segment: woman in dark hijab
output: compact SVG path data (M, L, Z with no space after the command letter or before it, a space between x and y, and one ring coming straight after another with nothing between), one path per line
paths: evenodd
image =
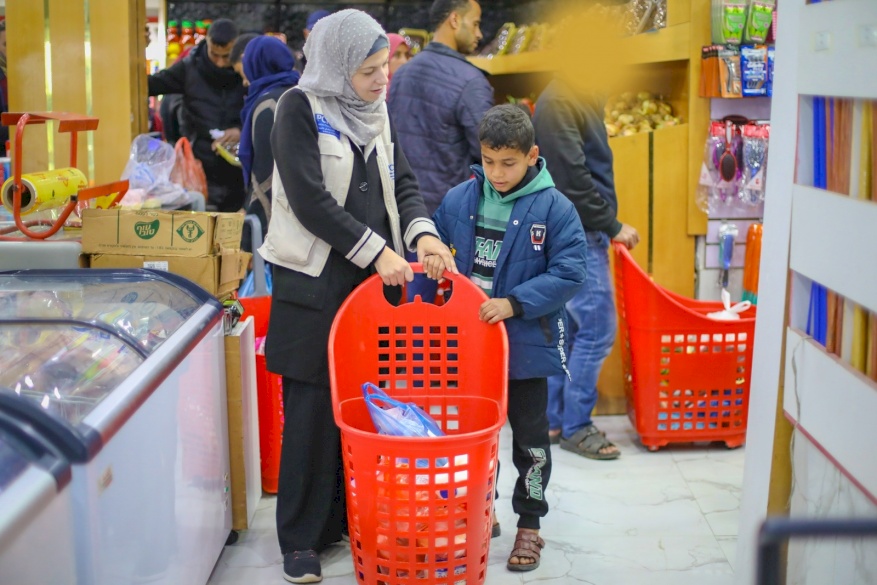
M244 76L250 87L240 116L244 122L238 154L243 170L245 184L247 188L246 212L259 218L263 235L267 232L271 209L272 189L272 179L274 168L274 160L270 137L274 124L274 112L280 96L298 83L300 74L294 70L295 60L289 48L279 39L269 36L258 36L246 45L242 61ZM244 248L249 251L250 238L244 237Z

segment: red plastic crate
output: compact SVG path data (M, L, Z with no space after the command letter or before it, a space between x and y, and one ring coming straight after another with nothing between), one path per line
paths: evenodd
M729 448L741 446L745 442L748 414L756 308L752 308L741 314L741 320L719 322L705 316L723 309L722 303L688 299L661 288L638 266L624 245L615 244L615 286L628 414L643 444L652 451L672 443L685 442L724 441Z
M265 355L256 355L256 363L261 467L262 487L263 491L273 494L277 493L284 418L283 405L282 377L267 371ZM255 338L261 338L267 335L270 312L271 296L238 299L244 308L244 317L253 316L255 328Z

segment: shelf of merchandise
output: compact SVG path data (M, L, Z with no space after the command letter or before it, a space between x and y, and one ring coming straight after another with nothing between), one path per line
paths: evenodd
M877 49L873 40L877 25L877 4L870 0L846 0L807 5L805 0L782 1L782 18L777 45L777 83L774 87L771 147L771 166L766 180L773 186L766 207L756 338L737 560L740 568L747 567L740 583L752 583L757 530L767 514L789 514L794 518L869 516L877 515L877 472L871 447L877 443L877 383L849 365L853 303L872 313L877 312L877 267L872 250L877 249L877 203L858 193L861 153L862 106L855 106L850 173L852 187L850 196L813 188L813 96L877 100ZM839 541L826 548L803 539L790 545L787 570L789 581L806 585L824 582L867 582L877 566L872 543ZM839 358L805 333L813 281L847 299Z

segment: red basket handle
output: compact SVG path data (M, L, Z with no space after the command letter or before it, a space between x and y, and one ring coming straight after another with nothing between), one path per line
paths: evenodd
M451 282L453 286L451 296L443 306L450 306L454 311L456 306L462 307L466 305L477 306L490 299L485 293L467 277L462 274L455 274L446 270L443 275L444 279ZM374 274L361 283L348 297L342 305L341 310L353 303L377 302L379 297L387 306L394 306L385 298L383 290L383 282L378 274ZM411 262L411 268L415 274L425 274L422 264L417 262ZM425 303L419 296L414 299L413 303ZM434 304L428 302L424 304Z

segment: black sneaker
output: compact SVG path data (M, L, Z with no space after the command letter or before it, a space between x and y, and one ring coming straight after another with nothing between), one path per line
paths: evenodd
M322 581L320 558L314 550L306 550L288 553L284 555L284 577L286 581L293 583L316 583Z

